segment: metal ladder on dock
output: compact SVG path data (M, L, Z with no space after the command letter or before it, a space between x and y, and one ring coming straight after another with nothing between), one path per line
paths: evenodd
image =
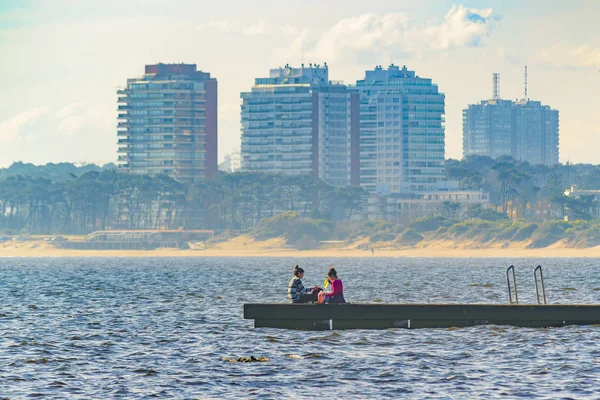
M541 265L538 265L533 271L533 275L535 287L536 297L537 304L547 304L544 281L543 277L543 273ZM516 279L515 268L512 264L506 271L506 279L508 291L509 304L519 304L518 295L517 283ZM512 287L510 277L512 274ZM542 296L540 299L540 287Z
M542 304L540 300L540 296L538 282L537 273L539 270L539 278L541 285L543 304L547 304L546 299L545 289L544 285L543 274L541 265L538 265L533 271L533 276L535 284L536 296L537 305L538 304Z
M517 285L516 280L515 269L513 265L511 265L506 271L506 278L508 290L509 303L511 304L518 304L518 296ZM511 289L511 284L509 276L509 273L512 269L512 279L514 287L514 299L515 299L514 303L513 302L513 297Z

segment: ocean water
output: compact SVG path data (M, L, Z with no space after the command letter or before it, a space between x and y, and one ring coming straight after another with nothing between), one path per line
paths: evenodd
M529 259L309 258L204 258L190 259L158 258L0 258L0 398L92 399L199 398L424 398L600 398L600 326L581 326L541 329L488 326L453 329L400 329L315 332L254 328L251 320L242 320L242 305L247 302L285 302L286 286L296 262L305 269L304 285L322 284L328 266L334 265L343 281L347 301L355 302L412 303L507 303L505 271L509 264L516 264L520 303L535 302L532 270L540 260ZM548 303L600 303L600 259L542 259ZM269 358L263 363L232 363L225 359L252 356Z

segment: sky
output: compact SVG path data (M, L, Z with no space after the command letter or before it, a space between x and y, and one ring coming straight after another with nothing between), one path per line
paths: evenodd
M505 99L523 98L523 66L528 65L528 96L560 111L560 162L600 164L600 28L596 19L600 12L600 0L513 0L491 1L479 0L456 2L441 0L219 0L0 0L0 168L19 161L41 164L49 162L91 162L101 164L116 161L116 90L126 84L127 78L143 75L145 64L178 62L193 63L219 80L219 159L240 146L240 92L250 90L255 77L267 77L270 68L310 62L329 65L330 79L352 84L364 77L364 71L378 65L405 65L422 77L431 78L446 96L446 158L462 158L462 108L492 97L492 73L500 73L500 96Z

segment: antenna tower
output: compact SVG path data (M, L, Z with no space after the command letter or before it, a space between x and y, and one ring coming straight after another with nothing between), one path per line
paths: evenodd
M493 95L492 100L498 100L500 99L499 84L500 74L498 73L493 73Z
M528 75L527 66L525 66L524 71L524 100L527 101L528 99Z

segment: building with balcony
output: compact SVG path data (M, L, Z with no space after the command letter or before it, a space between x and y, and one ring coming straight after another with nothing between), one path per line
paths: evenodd
M545 105L538 101L526 100L514 102L513 111L513 126L514 132L513 157L518 160L525 160L533 164L539 164L551 166L559 163L559 111L553 109L549 106Z
M295 175L309 175L336 186L359 185L359 93L342 83L329 81L327 65L302 65L299 69L287 65L282 68L271 69L269 78L256 78L251 91L241 93L241 169L247 171Z
M463 112L463 151L464 155L474 155L487 156L494 159L506 155L512 155L513 133L512 124L513 102L509 100L499 100L487 100L475 105L470 105Z
M210 177L217 172L217 80L208 73L196 70L196 64L155 64L145 66L145 74L140 77L128 79L126 88L118 90L118 123L117 127L118 143L118 162L119 170L130 173L155 175L165 174L184 183L190 183L206 177Z
M379 65L373 70L366 71L365 78L356 82L356 87L360 93L360 185L370 192L385 195L397 193L422 193L436 190L438 182L444 179L444 154L445 150L444 135L444 127L445 97L431 79L420 77L405 67L400 68L392 64L385 70Z
M463 112L463 157L471 155L487 156L495 159L502 156L509 156L522 161L550 166L559 163L559 112L539 102L528 99L513 101L500 99L498 95L499 91L496 86L494 95L491 100L483 100L479 104L469 105Z
M219 171L229 173L233 173L240 170L240 152L238 148L229 154L226 154L223 161L219 165Z

